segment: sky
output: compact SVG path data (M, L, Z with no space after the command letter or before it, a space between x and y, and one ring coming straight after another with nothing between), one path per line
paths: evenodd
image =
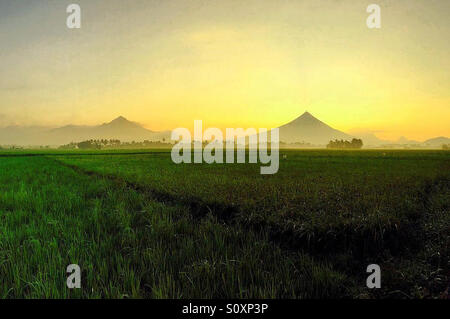
M17 125L35 125L58 126L69 124L93 125L107 122L121 115L152 130L164 130L179 127L193 128L193 120L200 119L206 127L277 127L294 119L306 111L335 128L348 132L373 132L380 138L395 139L401 136L419 140L440 136L450 136L450 40L450 1L444 0L146 0L0 0L0 126ZM68 29L66 7L73 2L81 6L81 29ZM381 29L368 29L366 7L373 2L381 7Z

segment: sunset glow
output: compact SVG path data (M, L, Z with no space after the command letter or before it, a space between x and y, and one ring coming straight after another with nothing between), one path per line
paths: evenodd
M82 10L82 29L70 30L65 25L67 1L40 1L25 5L17 1L0 4L0 102L0 126L15 125L33 125L98 124L122 115L153 130L162 130L192 126L194 119L202 119L206 126L224 127L275 127L287 123L307 110L331 126L346 132L371 131L381 138L395 139L403 135L417 140L450 135L450 82L449 1L378 1L382 11L382 28L375 30L366 28L366 2L344 1L237 1L107 1L78 1Z

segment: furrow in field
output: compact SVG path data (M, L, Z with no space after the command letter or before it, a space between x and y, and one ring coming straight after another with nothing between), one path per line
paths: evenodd
M167 192L163 192L153 188L126 180L116 175L96 172L91 170L87 170L78 166L55 160L61 165L74 170L79 173L91 176L106 178L115 183L124 185L128 188L147 195L152 199L165 204L176 205L181 205L188 208L194 218L202 218L210 213L214 215L219 221L227 223L232 223L239 211L238 207L231 206L216 202L205 202L199 198L191 197L188 199L179 198Z

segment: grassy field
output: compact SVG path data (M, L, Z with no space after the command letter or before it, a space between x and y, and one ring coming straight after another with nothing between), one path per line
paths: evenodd
M259 174L260 164L172 164L169 152L136 150L79 152L41 151L0 152L0 298L249 298L413 298L448 297L450 273L450 151L281 151L287 157L280 162L280 171L273 176ZM382 289L370 290L366 287L366 266L372 263L380 264L382 273ZM82 289L69 290L66 286L66 265L79 264L82 270Z

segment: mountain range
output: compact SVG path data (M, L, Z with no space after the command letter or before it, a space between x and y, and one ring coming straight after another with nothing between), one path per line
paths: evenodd
M94 126L73 125L69 125L57 128L52 128L36 126L23 127L19 126L12 126L0 128L0 145L17 145L24 146L51 145L55 146L92 139L117 139L123 142L140 141L148 140L149 141L170 141L171 131L156 132L147 129L135 122L130 121L121 116L108 123ZM327 144L330 140L339 139L350 140L353 138L362 138L365 146L396 145L415 145L425 147L439 147L443 144L450 144L450 139L446 137L438 137L421 142L413 141L407 139L403 137L396 141L389 141L378 139L374 134L364 135L351 135L333 128L318 119L308 112L304 112L301 116L286 124L279 127L280 137L280 142L289 143L307 143L317 146L322 146Z
M135 122L130 121L121 116L108 123L94 126L74 125L69 125L57 128L37 127L38 126L28 127L13 126L0 128L0 144L5 145L60 145L92 139L118 139L123 142L140 141L148 140L153 141L165 140L170 139L170 131L156 132L147 129Z
M395 141L391 141L379 139L375 134L348 134L333 128L318 119L308 112L304 112L301 116L286 124L279 127L280 142L291 143L309 143L313 145L320 146L326 145L331 140L339 139L337 140L350 140L354 138L358 138L362 139L366 147L378 147L382 146L393 147L399 146L434 147L440 148L444 144L450 144L450 138L444 137L437 137L421 142L407 139L406 137L401 137Z
M81 141L91 139L118 139L124 142L149 140L150 141L155 141L170 138L170 131L160 132L151 131L143 127L138 123L130 121L120 115L119 117L108 123L106 123L96 126L78 126L70 125L54 129L48 132L53 136L55 142L58 138L60 142L55 144L64 144L73 141Z

